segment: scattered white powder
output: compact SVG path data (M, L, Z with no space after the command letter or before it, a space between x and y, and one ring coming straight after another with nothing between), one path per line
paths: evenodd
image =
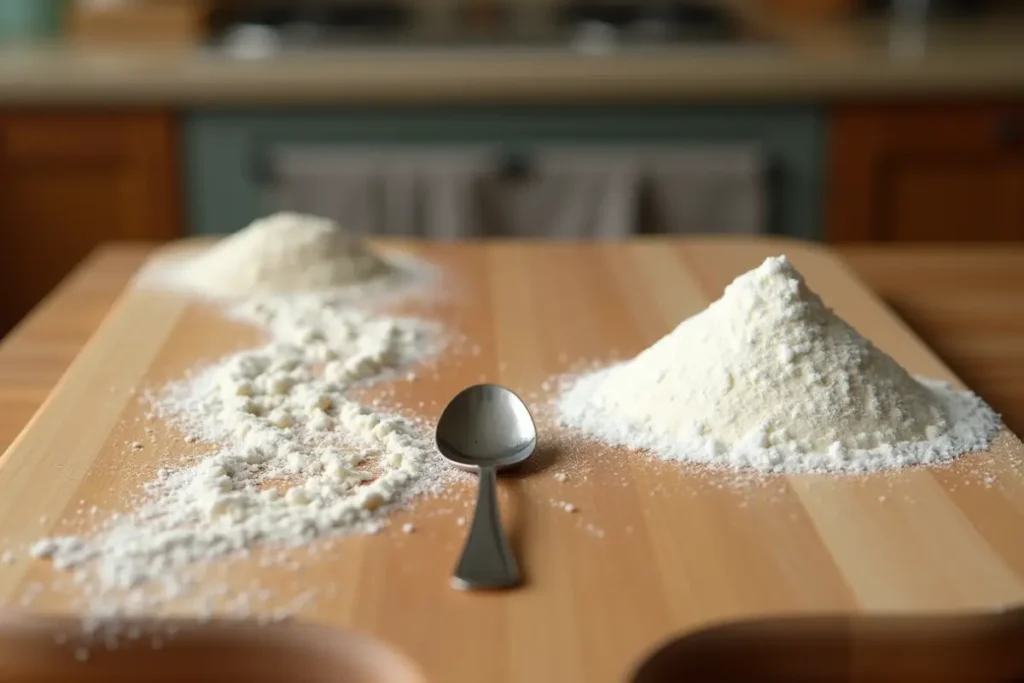
M237 352L171 385L154 398L154 414L183 429L185 442L208 441L214 449L196 461L161 468L129 513L113 517L91 535L41 539L31 549L32 556L52 559L55 570L73 570L74 583L85 595L84 611L95 618L158 613L165 604L186 597L202 580L202 567L219 558L246 554L257 547L296 547L330 535L379 532L391 511L420 495L440 493L455 474L434 453L431 436L425 428L399 416L373 410L355 400L365 383L406 372L406 367L442 349L441 327L425 321L374 314L328 292L251 296L227 311L230 316L265 328L271 339L264 347ZM364 276L375 267L329 226L306 221L288 224L292 246L276 245L282 223L299 219L278 216L230 239L203 259L202 284L224 295L276 287L329 285ZM213 607L200 606L200 613L208 615Z
M967 452L985 449L1000 428L999 416L973 393L953 389L944 383L915 378L824 306L785 257L776 257L736 279L719 299L633 359L579 378L559 399L560 421L615 444L648 450L663 458L772 472L858 472L945 461Z

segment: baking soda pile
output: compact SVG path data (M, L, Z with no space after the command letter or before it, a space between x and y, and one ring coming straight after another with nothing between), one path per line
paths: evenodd
M647 450L664 459L695 461L717 466L775 472L860 472L949 460L961 454L986 448L1000 427L999 417L976 395L935 382L916 379L824 306L785 257L778 257L737 278L709 308L681 323L676 329L630 361L581 377L563 394L558 405L561 422L614 444Z
M369 382L396 375L397 371L442 349L442 329L430 322L377 314L348 304L346 299L321 292L257 297L235 304L228 315L262 327L271 337L264 347L237 352L164 389L155 399L155 414L179 426L189 442L212 443L212 450L185 466L162 469L131 512L115 517L91 536L43 539L31 549L34 556L52 558L57 570L74 570L76 583L85 589L92 614L153 613L167 601L188 595L196 575L186 569L262 546L295 547L329 535L378 532L391 510L421 495L442 492L452 472L434 456L432 442L422 426L355 401L352 392ZM334 261L333 272L355 272L331 250L304 255L311 274L333 270L317 264L322 257ZM235 258L232 254L216 279L227 291ZM289 280L291 287L323 285L318 274L313 281ZM245 245L249 231L230 239ZM209 265L219 247L200 259Z

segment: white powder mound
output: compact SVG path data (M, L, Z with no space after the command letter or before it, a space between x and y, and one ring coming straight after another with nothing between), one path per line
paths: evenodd
M660 457L771 472L867 471L948 460L961 454L986 448L1001 426L998 416L976 395L927 380L917 380L827 308L784 256L768 259L763 265L737 278L717 301L631 360L582 377L563 394L558 405L562 422L615 444L649 450Z
M244 229L222 240L208 251L184 265L175 275L181 285L208 296L226 298L246 297L258 294L324 290L365 282L387 275L391 268L389 263L368 250L363 242L329 219L294 213L278 213L255 221Z
M390 374L441 349L440 329L421 320L382 316L313 296L259 300L242 304L233 314L264 326L272 335L265 347L237 352L165 390L157 399L156 414L179 424L192 441L201 440L215 444L212 452L195 462L162 470L130 513L113 518L97 534L41 540L32 549L33 556L52 558L55 570L73 570L75 583L86 593L85 612L94 615L150 614L190 593L190 584L202 575L195 566L262 546L296 547L326 536L380 531L390 512L420 495L442 492L453 473L434 453L429 431L405 419L372 410L352 399L352 389Z

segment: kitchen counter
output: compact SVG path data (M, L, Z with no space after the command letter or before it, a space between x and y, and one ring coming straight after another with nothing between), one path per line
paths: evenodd
M180 106L363 103L386 104L597 102L745 101L826 99L871 97L908 98L1024 93L1024 21L1013 19L931 27L927 36L907 32L894 42L888 24L856 23L826 27L762 22L755 30L769 41L701 46L633 48L598 56L582 55L566 47L528 48L362 48L293 52L262 60L237 60L213 51L93 50L50 47L0 49L0 101L4 104L171 104Z
M848 247L837 250L845 260L951 367L970 386L1001 412L1007 425L1017 434L1024 433L1024 319L1019 315L1021 295L1024 290L1024 247L884 247ZM129 279L152 251L152 246L111 244L95 252L12 332L0 344L0 452L4 451L28 422L97 327Z

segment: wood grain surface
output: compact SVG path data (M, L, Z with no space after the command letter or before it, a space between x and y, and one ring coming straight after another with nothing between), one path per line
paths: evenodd
M301 572L307 585L335 585L335 594L312 603L302 616L318 622L354 627L400 649L437 681L620 680L670 635L735 618L833 612L953 612L1002 609L1024 598L1024 554L1016 533L1024 521L1021 443L1005 432L990 453L967 456L951 466L856 478L775 477L739 485L730 474L688 471L594 444L569 447L549 436L543 456L525 475L502 481L503 505L528 582L520 591L473 596L450 590L446 581L466 530L453 523L470 499L470 490L456 491L453 500L424 502L394 521L416 520L417 533L405 537L394 528L374 537L346 539ZM424 402L424 416L432 419L455 389L481 379L497 380L528 394L573 361L634 354L718 296L730 279L774 253L786 252L831 306L913 372L956 381L949 369L839 261L821 249L783 241L649 241L622 245L477 244L420 246L414 249L443 266L460 285L461 297L434 307L433 312L478 341L484 351L479 356L444 359L439 378L415 383L397 393L406 406ZM135 389L176 377L196 361L231 348L246 331L175 295L130 290L113 311L29 427L0 461L0 535L15 543L64 529L62 515L81 500L111 507L161 463L160 449L146 449L125 466L126 443L143 435ZM33 582L49 579L45 563L25 562L0 570L0 604L11 603ZM561 485L550 474L567 465L582 474ZM550 503L554 498L573 501L581 511L571 516ZM171 429L156 425L158 441L181 442ZM262 572L253 566L231 573L240 583ZM49 597L38 608L63 609L63 600ZM42 313L19 333L41 324Z

